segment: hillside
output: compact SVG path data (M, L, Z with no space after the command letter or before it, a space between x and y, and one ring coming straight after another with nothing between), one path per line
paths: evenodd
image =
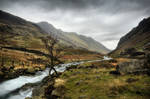
M4 37L8 43L7 44L4 42L6 46L25 47L23 48L36 49L40 50L44 47L43 46L39 38L39 37L43 36L47 36L46 35L40 28L41 27L39 27L35 24L31 22L25 20L16 16L10 14L2 11L0 11L0 30L1 40L4 40ZM10 35L10 38L6 39L7 35L9 37Z
M48 54L43 42L42 43L41 37L45 37L53 34L49 34L38 26L37 24L27 21L26 20L8 13L3 11L0 11L0 78L12 78L27 72L28 73L35 73L36 71L45 69L48 61L48 58L46 57ZM62 49L62 57L59 59L65 62L75 61L90 60L95 60L101 58L103 55L99 53L90 51L82 47L82 48L73 45L74 42L70 42L70 39L68 39L67 43L70 44L68 47L67 44L62 42L66 39L65 37L63 41L59 38L57 39L61 41L58 43L57 47ZM52 33L57 33L54 31L52 31ZM71 47L71 45L74 46L75 47ZM62 36L58 35L61 37L64 37Z
M109 50L101 44L93 39L92 38L81 35L76 34L78 33L69 32L65 32L59 29L57 29L52 25L47 22L41 22L36 24L39 26L44 30L42 31L44 31L48 33L48 34L52 34L56 36L56 37L60 39L61 42L65 45L67 45L75 47L83 48L87 49L91 51L94 51L106 54L107 52L108 54Z
M150 44L150 17L145 19L144 19L140 22L138 26L132 29L131 31L121 38L116 49L112 52L109 54L114 54L114 55L118 54L126 49L133 48L138 49L136 50L142 51L144 46L148 44L149 42Z
M37 24L27 21L26 20L3 11L0 11L0 26L1 44L3 45L2 43L6 43L4 44L5 46L16 47L20 47L30 49L43 50L43 46L44 47L41 41L40 37L43 37L49 35L55 35L60 42L61 45L71 47L77 49L89 50L97 52L106 53L108 50L102 45L97 42L91 38L80 35L78 35L74 33L67 33L57 29L50 24L44 22Z

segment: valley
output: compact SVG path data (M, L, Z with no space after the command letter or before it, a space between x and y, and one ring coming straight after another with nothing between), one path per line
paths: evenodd
M150 18L146 18L141 21L138 26L132 29L131 31L121 38L116 49L112 50L112 51L108 49L103 45L92 38L73 32L66 32L60 29L55 28L53 25L47 22L40 22L36 23L28 21L24 19L6 12L0 10L0 90L0 99L149 99L150 97L150 40L149 36L150 32Z

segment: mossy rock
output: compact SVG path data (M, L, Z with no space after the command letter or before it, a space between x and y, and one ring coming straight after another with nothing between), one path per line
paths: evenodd
M36 72L34 68L28 68L27 73L35 74L35 72Z

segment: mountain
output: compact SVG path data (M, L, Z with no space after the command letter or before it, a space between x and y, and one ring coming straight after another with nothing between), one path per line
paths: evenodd
M109 54L118 54L126 49L133 48L137 49L138 50L142 51L144 46L150 43L150 17L148 18L146 18L141 21L138 25L138 26L132 29L131 31L121 38L116 49Z
M42 51L44 47L43 43L41 42L40 37L50 35L54 35L60 40L60 44L64 45L65 46L72 46L72 47L77 49L79 48L102 53L107 53L109 50L102 45L91 38L76 34L77 33L71 33L63 32L62 30L58 29L57 29L52 25L46 22L41 22L37 24L26 20L8 13L0 10L0 35L4 37L11 35L11 39L7 39L7 42L9 42L5 45L9 46L26 48L30 49L34 49ZM0 38L1 39L3 40L3 38ZM15 36L16 35L18 36Z
M8 46L22 47L31 49L35 49L42 50L43 46L43 45L40 39L39 38L39 37L47 35L39 26L31 22L25 20L21 18L8 13L3 11L0 11L0 34L1 40L4 40L4 37L8 43L4 42L2 43L4 43ZM10 37L10 38L7 37L11 36ZM9 39L6 39L7 38Z
M40 29L44 29L42 30L49 34L56 36L61 42L62 43L66 45L76 47L83 48L87 49L91 51L94 51L106 54L107 53L110 51L104 46L98 42L93 39L92 38L81 35L76 34L78 33L69 32L65 32L59 29L57 29L52 25L47 22L41 22L36 24L40 27L42 28Z

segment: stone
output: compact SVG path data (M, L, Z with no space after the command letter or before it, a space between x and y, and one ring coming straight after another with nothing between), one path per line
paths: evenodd
M125 81L129 83L130 83L138 81L140 79L129 78Z
M120 64L116 67L117 72L121 74L131 74L136 73L134 74L139 73L144 73L150 70L148 69L146 60L135 60L133 59L129 62L124 62Z
M83 80L81 80L75 83L76 86L77 84L77 86L81 84L82 82L83 84Z

